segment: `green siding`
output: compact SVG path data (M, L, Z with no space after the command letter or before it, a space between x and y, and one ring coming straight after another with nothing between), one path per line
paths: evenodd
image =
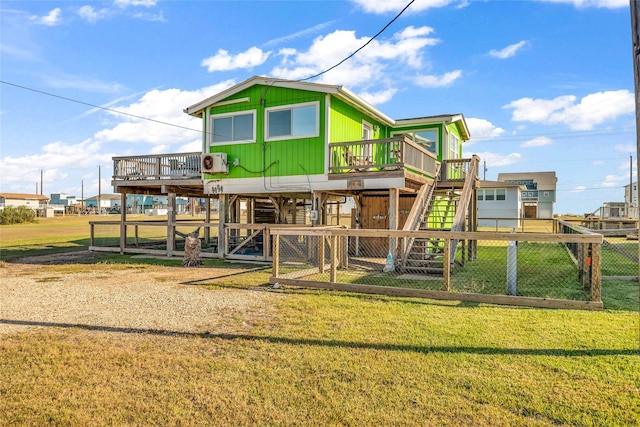
M330 125L330 142L348 142L361 140L362 136L362 124L363 120L369 123L373 126L373 139L377 139L384 137L385 129L379 122L337 98L331 97Z
M286 176L324 173L325 143L325 122L324 118L325 94L295 89L255 85L224 100L248 98L250 101L210 107L204 119L205 134L209 131L210 115L246 111L256 111L256 142L221 145L210 146L209 152L225 152L230 166L228 175L218 174L212 177L219 178L238 178L268 176ZM265 110L271 107L300 104L308 102L319 102L319 136L311 138L299 138L264 142L265 128ZM235 159L239 159L240 168L232 166ZM206 175L209 179L213 175Z

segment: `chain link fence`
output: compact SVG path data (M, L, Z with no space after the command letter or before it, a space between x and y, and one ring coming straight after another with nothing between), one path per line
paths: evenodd
M271 229L274 242L272 283L278 283L362 292L525 305L601 309L600 286L600 255L602 235L569 235L530 233L483 233L369 230L311 228L307 229Z

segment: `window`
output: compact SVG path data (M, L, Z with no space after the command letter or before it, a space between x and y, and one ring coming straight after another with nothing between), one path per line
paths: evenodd
M318 136L319 132L318 103L304 104L293 107L276 107L267 109L267 139L287 139Z
M404 132L392 133L392 136L396 136L403 135L405 136L414 142L422 146L432 153L437 155L438 151L437 143L438 139L438 133L437 129L427 129L423 130L419 130L408 132Z
M255 135L255 112L240 112L242 113L219 114L211 116L211 135L210 137L211 145L216 144L247 142L254 142L256 138Z
M450 132L449 135L449 159L457 159L460 157L459 154L459 138L454 134Z
M502 201L506 200L506 189L479 189L478 192L478 201Z

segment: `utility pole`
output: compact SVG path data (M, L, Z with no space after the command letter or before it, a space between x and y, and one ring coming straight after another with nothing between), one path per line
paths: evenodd
M488 169L487 170L486 164L486 160L484 160L483 163L484 166L483 167L484 172L483 175L483 180L486 180L486 173Z
M43 170L41 169L40 186L40 195L43 195Z

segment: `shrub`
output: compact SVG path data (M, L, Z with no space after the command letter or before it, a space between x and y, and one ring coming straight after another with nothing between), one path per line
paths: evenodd
M29 222L36 222L36 216L35 212L31 209L27 207L23 206L16 207L8 206L1 210L0 211L0 224L13 224Z

